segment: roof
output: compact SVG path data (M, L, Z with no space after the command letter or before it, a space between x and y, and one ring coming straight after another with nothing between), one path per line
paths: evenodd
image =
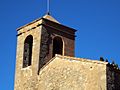
M58 21L51 16L47 14L42 17L44 18L51 21L55 22L60 24Z
M72 60L77 61L88 62L92 63L103 64L107 65L109 63L107 62L95 60L93 60L82 58L72 57L68 56L64 56L56 54L56 57L67 60Z
M55 23L61 24L57 21L57 20L52 17L51 15L45 14L44 16L33 21L25 25L18 28L17 27L17 31L23 28L36 22L43 19L46 19Z
M95 60L92 60L83 58L79 58L68 56L64 56L56 54L55 57L52 58L47 64L42 67L42 69L46 67L46 66L57 58L58 58L71 61L76 61L80 62L81 61L82 62L86 62L98 64L108 65L110 63L107 62Z

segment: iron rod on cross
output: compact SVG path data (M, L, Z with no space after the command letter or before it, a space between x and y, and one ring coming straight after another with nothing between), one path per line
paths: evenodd
M50 12L50 0L47 0L47 13L49 16Z

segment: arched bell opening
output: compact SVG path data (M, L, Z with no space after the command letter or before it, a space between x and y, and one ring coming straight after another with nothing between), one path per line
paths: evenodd
M63 55L63 43L62 38L58 37L55 37L53 40L53 57L56 55L54 54L58 54Z
M24 47L23 60L23 68L27 67L31 65L31 60L32 62L31 58L32 60L32 51L33 41L33 37L34 36L31 35L27 36L24 42Z

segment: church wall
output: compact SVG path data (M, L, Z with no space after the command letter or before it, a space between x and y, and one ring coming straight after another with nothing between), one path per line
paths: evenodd
M112 66L108 66L107 69L107 90L119 90L120 88L120 71L116 69Z
M38 67L39 53L40 43L39 43L40 41L41 27L38 27L35 26L37 25L35 22L34 24L29 26L25 27L18 31L17 42L17 50L16 61L16 65L15 80L15 84L14 88L15 86L14 90L35 90L36 88L35 84L36 86L37 84L37 75ZM28 35L32 35L33 37L33 41L32 56L32 65L25 68L23 68L23 59L24 45L24 41ZM33 28L31 27L36 27L36 28L33 29L35 30L29 28Z
M52 45L52 39L51 35L48 31L44 26L42 26L41 35L40 49L40 51L39 55L40 53L39 58L39 69L38 74L40 70L52 57L52 47L51 49Z
M84 59L70 58L70 57L68 58L64 56L56 56L55 59L51 60L49 64L43 67L40 72L38 80L38 90L107 90L106 87L106 65L105 63L101 63L98 61L94 62L94 61Z
M38 73L42 67L50 60L53 58L53 39L56 37L60 37L62 39L63 43L63 51L62 55L69 56L74 56L74 47L75 39L74 41L75 37L74 37L62 32L55 29L50 28L45 26L42 26L41 36L40 49L40 57L39 61L41 61L39 63L40 67L39 65L39 69Z
M65 47L64 45L64 55L66 56L70 56L74 57L75 49L74 45L75 47L75 40L69 39L65 37L64 38L65 41L64 42Z
M64 46L63 50L63 52L64 50L63 55L67 56L71 56L74 57L74 51L75 47L74 49L75 43L75 36L70 35L62 32L63 31L67 31L63 29L64 30L59 31L56 29L48 28L47 26L46 31L47 29L50 34L52 39L57 36L61 37L63 41L63 46L64 44L63 48ZM50 48L50 49L54 48L53 47L51 43ZM52 54L52 50L50 50L50 53L48 54ZM74 35L74 34L73 33L73 35Z

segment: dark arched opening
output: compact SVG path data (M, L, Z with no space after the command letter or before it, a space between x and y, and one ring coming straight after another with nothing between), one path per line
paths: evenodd
M54 58L55 54L59 54L62 55L63 51L63 43L61 38L59 37L55 37L53 40L53 56Z
M33 37L34 36L30 35L26 37L28 38L25 39L24 46L24 52L23 55L24 53L23 58L23 68L24 68L31 65L32 51L33 41Z

